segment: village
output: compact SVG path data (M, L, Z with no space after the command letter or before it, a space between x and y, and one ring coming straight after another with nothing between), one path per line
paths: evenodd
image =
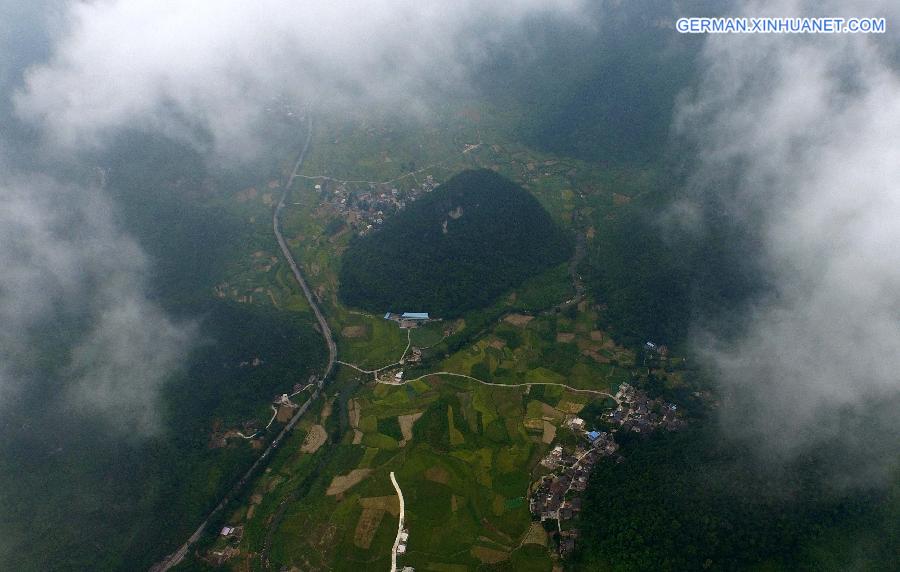
M533 485L529 506L532 517L549 527L556 523L559 556L564 558L574 551L579 532L577 518L582 508L582 494L586 489L594 465L605 457L614 458L615 462L625 462L624 456L618 454L619 444L614 440L617 434L633 433L648 434L660 428L675 432L685 426L685 421L676 416L677 406L659 399L650 400L646 393L627 383L622 383L615 396L617 407L612 411L604 414L603 419L609 426L609 430L587 429L585 420L575 416L568 417L564 424L580 439L573 449L558 444L539 462L542 467L551 471Z
M364 235L381 226L388 217L406 207L408 203L413 202L423 195L435 189L438 184L432 175L426 175L423 181L407 189L403 189L373 182L367 183L368 188L361 190L353 190L349 188L350 183L329 179L315 185L315 189L322 197L324 204L333 208L356 233Z

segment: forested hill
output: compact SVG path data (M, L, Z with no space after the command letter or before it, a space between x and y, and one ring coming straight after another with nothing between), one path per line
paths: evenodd
M489 170L471 170L460 173L385 222L383 228L367 236L354 239L343 256L340 277L340 295L344 303L371 311L423 311L442 317L455 317L468 310L488 305L500 294L532 275L565 260L571 255L572 243L567 234L555 224L535 198L511 181Z

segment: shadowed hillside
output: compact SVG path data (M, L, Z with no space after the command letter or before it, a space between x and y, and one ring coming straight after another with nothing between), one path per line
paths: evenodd
M460 173L386 222L383 229L353 241L343 257L340 280L340 295L345 303L372 311L427 311L442 317L456 316L467 310L487 305L503 292L531 275L564 261L571 254L571 241L554 223L536 199L512 182L491 171L477 170Z

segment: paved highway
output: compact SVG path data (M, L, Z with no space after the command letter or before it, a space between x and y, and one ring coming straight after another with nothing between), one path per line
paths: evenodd
M320 330L328 346L329 358L325 371L319 380L317 388L246 473L231 489L183 545L174 552L150 568L150 572L165 572L181 562L192 545L200 539L209 523L243 488L251 479L259 468L264 465L283 439L293 428L319 394L332 371L337 357L337 349L329 326L303 276L299 269L281 232L280 215L292 185L305 158L312 138L312 121L310 116L308 120L308 131L302 150L285 185L279 202L273 213L273 229L282 252L310 305L319 324Z
M404 529L405 519L405 505L403 495L395 476L393 470L390 474L390 479L397 493L399 501L399 514L398 531L392 549L392 555L391 572L397 572L397 564L398 548L401 542L401 535Z
M320 327L321 332L328 346L329 358L325 372L319 382L319 389L323 387L325 381L332 372L337 356L337 349L330 328L302 274L291 253L288 245L282 234L280 220L280 214L284 206L294 180L298 177L298 173L305 157L312 137L312 122L311 117L308 121L308 132L304 146L284 187L281 197L273 213L273 230L283 254L315 315Z

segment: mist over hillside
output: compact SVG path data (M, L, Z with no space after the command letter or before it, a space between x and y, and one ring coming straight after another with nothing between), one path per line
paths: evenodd
M599 318L541 334L566 359L592 359L589 346L564 345L577 332L638 355L650 339L685 357L685 385L661 389L707 401L697 432L652 441L632 440L627 463L602 468L590 497L596 525L576 562L634 569L706 565L695 546L708 546L712 569L755 565L878 570L896 554L900 445L895 413L900 402L899 225L900 69L897 45L898 5L890 0L813 1L805 0L634 2L565 0L344 2L264 0L251 5L208 0L172 5L149 0L0 0L0 422L0 568L22 570L143 570L179 545L258 455L261 444L236 435L266 424L273 399L321 370L326 352L312 312L279 253L270 218L311 124L347 125L346 132L315 131L321 172L303 171L285 208L294 213L325 201L312 190L321 177L375 185L453 162L433 149L483 154L485 171L437 171L445 183L358 239L298 224L290 239L304 270L312 270L328 318L341 327L351 307L375 312L420 311L444 318L476 316L486 325L501 314L478 313L530 279L547 281L546 293L568 292L574 235L584 247L575 275L586 287L585 311ZM886 34L780 35L685 35L673 30L678 16L885 16ZM346 453L361 443L326 443L316 462L325 482L357 453L367 463L385 460L394 450ZM345 372L326 440L354 439L348 407L357 378ZM338 331L342 352L383 336L405 346L406 336L355 323ZM359 143L352 178L328 150L380 137L378 151ZM372 118L396 115L441 145L391 132ZM459 397L457 410L432 410L428 420L448 435L468 397ZM441 357L479 342L465 331L448 347L438 345ZM491 339L496 354L528 338ZM528 365L538 371L554 357L529 354ZM397 358L380 346L372 359L379 366ZM771 492L773 497L750 503L745 490ZM523 178L514 182L494 172L515 167ZM305 473L289 486L315 490ZM429 160L414 165L402 143ZM638 538L642 524L653 524L654 538ZM602 364L627 377L617 357ZM782 536L764 528L770 520L785 528ZM402 438L400 425L377 420Z

